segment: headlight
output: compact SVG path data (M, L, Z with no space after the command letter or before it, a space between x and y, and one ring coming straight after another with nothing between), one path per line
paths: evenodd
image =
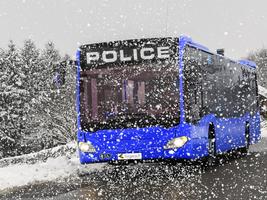
M180 137L176 138L175 138L169 141L164 147L164 149L173 149L182 147L188 140L189 139L185 136Z
M90 153L96 152L96 150L94 146L89 142L79 142L79 146L78 144L80 150L83 152L92 152Z

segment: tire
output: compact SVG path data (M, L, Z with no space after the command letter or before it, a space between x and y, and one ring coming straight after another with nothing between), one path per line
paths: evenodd
M215 129L213 124L210 124L209 127L208 137L209 145L208 152L209 150L209 157L215 158L216 157L216 153L215 138Z
M250 143L249 145L250 141L250 127L248 122L246 122L245 127L245 147L241 148L240 151L242 154L247 154L249 149Z
M215 142L216 144L215 135L215 128L213 124L212 123L209 125L208 138L208 143L209 141L208 148L208 157L206 159L208 167L209 166L214 166L216 163L216 147Z

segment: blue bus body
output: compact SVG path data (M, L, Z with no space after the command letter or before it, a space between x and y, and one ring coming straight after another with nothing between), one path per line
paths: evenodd
M211 122L214 126L215 136L215 144L216 154L223 153L233 149L241 148L246 146L246 139L245 135L246 123L249 123L249 144L257 143L260 139L260 115L258 110L254 115L246 114L244 116L232 118L221 118L211 113L205 115L196 123L187 123L185 114L183 73L183 59L185 46L188 45L204 51L209 52L208 48L193 42L189 37L180 36L178 45L179 53L177 66L179 69L179 90L180 94L179 98L180 106L180 124L167 128L158 126L150 127L134 128L116 129L98 130L94 132L86 131L82 130L81 126L80 111L80 74L81 70L80 61L80 50L77 51L77 88L76 93L77 123L78 127L77 136L78 143L83 142L85 143L90 142L95 149L95 152L83 152L79 149L80 161L83 164L88 163L113 161L120 160L119 155L124 154L137 154L141 156L137 159L147 160L145 159L196 159L209 156L209 129ZM171 139L186 136L188 139L182 147L171 149L165 149L164 147ZM248 61L240 61L239 63L249 68L255 69L255 64Z

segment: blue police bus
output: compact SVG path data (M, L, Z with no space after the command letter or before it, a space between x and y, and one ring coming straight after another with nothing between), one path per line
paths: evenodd
M78 127L77 136L80 159L81 163L103 162L123 160L172 159L196 159L221 154L236 149L246 152L251 144L258 142L260 138L260 121L256 69L255 63L246 60L234 61L221 55L210 52L208 48L196 43L186 36L176 37L156 38L129 40L83 45L77 51L77 116Z

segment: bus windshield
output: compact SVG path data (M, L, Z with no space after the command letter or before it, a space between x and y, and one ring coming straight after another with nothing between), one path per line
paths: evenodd
M175 125L179 123L179 107L178 74L178 67L173 64L159 64L141 64L129 66L114 66L110 68L94 69L81 70L80 89L80 102L81 126L83 130L93 132L103 129L114 129L131 128L157 126L162 126L167 128Z

